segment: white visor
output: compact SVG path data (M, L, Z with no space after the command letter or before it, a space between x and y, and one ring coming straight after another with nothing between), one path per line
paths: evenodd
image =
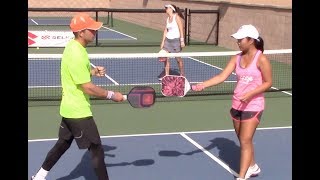
M174 11L176 11L174 7L172 5L168 4L163 7L170 8Z

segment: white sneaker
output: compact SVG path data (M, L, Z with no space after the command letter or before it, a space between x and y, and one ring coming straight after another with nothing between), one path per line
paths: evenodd
M258 176L258 175L261 171L261 170L257 164L254 165L248 168L247 172L246 173L245 178L248 178Z
M42 178L38 179L40 178L35 179L35 176L33 176L32 175L31 180L46 180L45 178Z

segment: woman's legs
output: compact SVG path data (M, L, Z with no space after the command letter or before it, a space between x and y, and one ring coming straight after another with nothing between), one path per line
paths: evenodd
M240 167L239 176L240 178L244 178L247 171L249 167L255 164L254 153L253 137L256 129L259 123L259 121L255 118L254 118L250 120L240 121L233 121L234 127L240 143Z
M183 61L181 57L176 57L176 58L178 65L180 73L181 76L185 76L184 70L184 66Z
M170 62L168 57L167 59L164 63L165 75L169 75L170 69Z

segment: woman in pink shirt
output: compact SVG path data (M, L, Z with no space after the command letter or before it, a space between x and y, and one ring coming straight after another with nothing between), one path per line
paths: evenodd
M219 74L203 82L192 87L196 91L202 91L204 88L216 85L225 81L232 72L235 71L237 76L237 84L234 90L232 101L232 106L230 112L234 127L236 133L240 143L241 154L240 161L240 168L238 180L248 179L250 177L258 175L261 171L254 158L254 152L253 137L256 129L260 122L265 103L264 92L271 88L272 84L272 70L271 65L267 57L263 54L264 48L264 43L257 30L254 26L249 24L241 26L237 32L231 35L231 36L237 40L237 43L241 52L231 58L224 70Z

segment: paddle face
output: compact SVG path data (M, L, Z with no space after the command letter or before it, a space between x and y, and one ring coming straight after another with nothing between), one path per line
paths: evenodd
M152 87L146 86L137 86L133 88L132 88L127 96L127 99L131 106L135 108L148 108L152 106L155 102L155 98L156 96L155 91Z
M169 75L167 75L163 77L161 81L161 91L164 96L171 96L184 97L191 88L190 84L187 79L183 76Z

